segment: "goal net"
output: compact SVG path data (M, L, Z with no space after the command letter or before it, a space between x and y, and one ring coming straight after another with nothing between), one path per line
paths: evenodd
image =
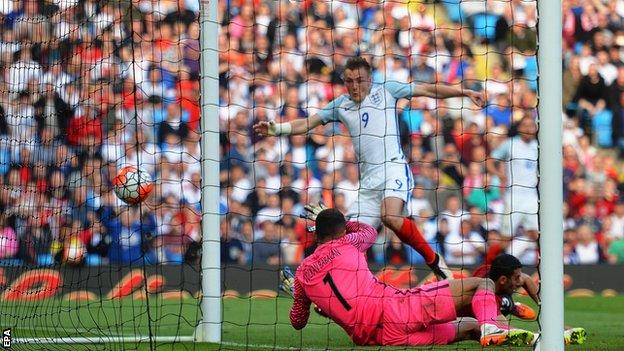
M218 316L223 349L348 349L356 346L336 323L313 311L305 329L294 332L289 315L293 300L279 275L287 267L293 271L318 248L313 222L303 218L305 205L322 203L356 220L373 225L379 234L366 250L366 261L378 281L405 290L438 281L428 266L426 245L449 266L455 278L467 277L502 253L515 255L536 282L538 265L537 20L536 1L441 0L399 1L223 0L216 3L218 30L207 32L198 0L124 1L22 0L0 8L3 29L0 41L0 181L0 287L0 326L24 349L68 349L67 343L89 344L86 349L151 349L193 349L196 329L208 315ZM126 165L139 166L154 178L154 189L145 202L128 206L113 193L112 178ZM204 220L218 215L204 205L218 200L201 198L208 187L216 192L217 184L206 178L208 161L218 165L219 240ZM222 288L222 306L209 310L200 308L207 285ZM422 234L428 244L405 241L398 220ZM353 77L346 64L356 57L364 59L371 69ZM201 279L217 267L204 265L207 257L220 257L220 280ZM330 276L322 282L344 301L344 283ZM202 244L219 242L221 249L202 253ZM538 330L538 322L521 323L522 328ZM530 300L515 293L514 297L539 310ZM587 122L581 113L569 123ZM215 115L201 114L209 104ZM213 76L205 68L219 68ZM218 88L207 88L218 79Z
M81 348L60 343L95 343L84 348L106 350L153 349L165 342L192 341L194 331L202 317L199 307L201 297L200 270L201 247L200 86L199 3L195 1L5 1L0 6L0 184L0 322L4 345L19 349L47 350ZM141 167L155 182L149 198L138 205L127 205L114 194L112 180L123 166Z
M402 239L395 219L405 217L416 226L436 253L446 261L456 277L468 276L504 252L518 257L528 275L537 282L538 241L537 46L537 1L443 1L243 1L223 4L219 38L220 58L221 201L225 212L221 219L225 296L223 322L224 336L235 344L274 348L286 347L324 349L354 347L348 335L328 319L312 312L306 328L294 334L289 317L292 299L277 291L280 269L289 265L293 270L318 247L314 232L307 229L315 223L301 219L306 204L324 203L353 219L374 225L380 232L366 253L367 263L378 280L399 288L413 288L436 280L421 254ZM332 296L344 295L352 280L338 281L331 277L316 282L332 288ZM370 73L359 71L348 67L351 58L364 58L371 67ZM471 98L469 91L483 93L484 105ZM537 306L517 294L512 296L537 310ZM537 321L520 325L538 331ZM268 128L276 136L262 136L261 128ZM383 205L391 218L381 219ZM463 94L448 93L449 89L459 89Z

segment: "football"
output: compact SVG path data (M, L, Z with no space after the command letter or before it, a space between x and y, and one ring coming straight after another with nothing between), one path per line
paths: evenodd
M114 191L117 197L126 203L132 205L139 204L147 198L153 189L153 183L150 174L141 168L134 166L125 166L116 175L113 180Z
M63 259L67 264L74 265L78 265L82 263L86 256L87 251L85 246L79 238L76 237L69 240L65 246L63 250Z

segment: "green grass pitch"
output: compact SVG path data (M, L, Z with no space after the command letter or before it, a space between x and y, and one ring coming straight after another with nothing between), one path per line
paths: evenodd
M197 299L167 301L151 298L149 315L145 303L129 299L99 302L61 302L57 300L49 300L37 303L16 303L0 302L0 328L12 328L12 338L63 336L70 337L125 335L147 335L149 325L156 336L191 335L195 325L200 317ZM83 345L13 344L11 350L178 350L358 350L377 350L377 347L355 347L340 328L327 320L312 313L312 317L307 327L299 333L290 327L288 316L291 300L287 298L267 299L248 299L238 298L223 300L223 345L192 343L118 343ZM566 324L585 327L588 332L588 340L584 345L568 347L567 350L624 350L624 320L622 316L624 309L624 296L616 297L566 298ZM482 348L475 342L465 342L444 347L425 347L421 350L477 350ZM538 324L514 321L516 326L536 330ZM515 350L529 350L529 348L500 348L494 349ZM381 348L391 350L400 350L406 348Z

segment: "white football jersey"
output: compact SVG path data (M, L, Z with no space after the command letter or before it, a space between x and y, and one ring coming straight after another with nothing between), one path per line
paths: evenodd
M534 139L528 143L524 142L518 135L507 140L492 152L492 157L500 160L507 161L507 186L512 186L513 191L532 190L537 191L538 177L538 142Z
M340 96L321 109L318 113L324 124L331 122L341 122L346 125L349 131L362 172L393 161L394 162L405 159L400 143L400 134L396 107L396 103L399 98L407 98L412 95L413 85L396 82L389 82L382 85L374 85L370 92L360 104L354 103L347 94Z

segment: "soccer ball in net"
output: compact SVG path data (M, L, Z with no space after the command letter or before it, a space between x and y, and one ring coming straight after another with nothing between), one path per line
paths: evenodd
M125 166L116 175L113 180L114 191L118 198L130 205L135 205L145 200L153 189L153 184L152 179L148 172L135 166Z
M86 257L86 248L80 238L74 237L68 241L63 249L63 259L65 263L72 265L80 265Z

